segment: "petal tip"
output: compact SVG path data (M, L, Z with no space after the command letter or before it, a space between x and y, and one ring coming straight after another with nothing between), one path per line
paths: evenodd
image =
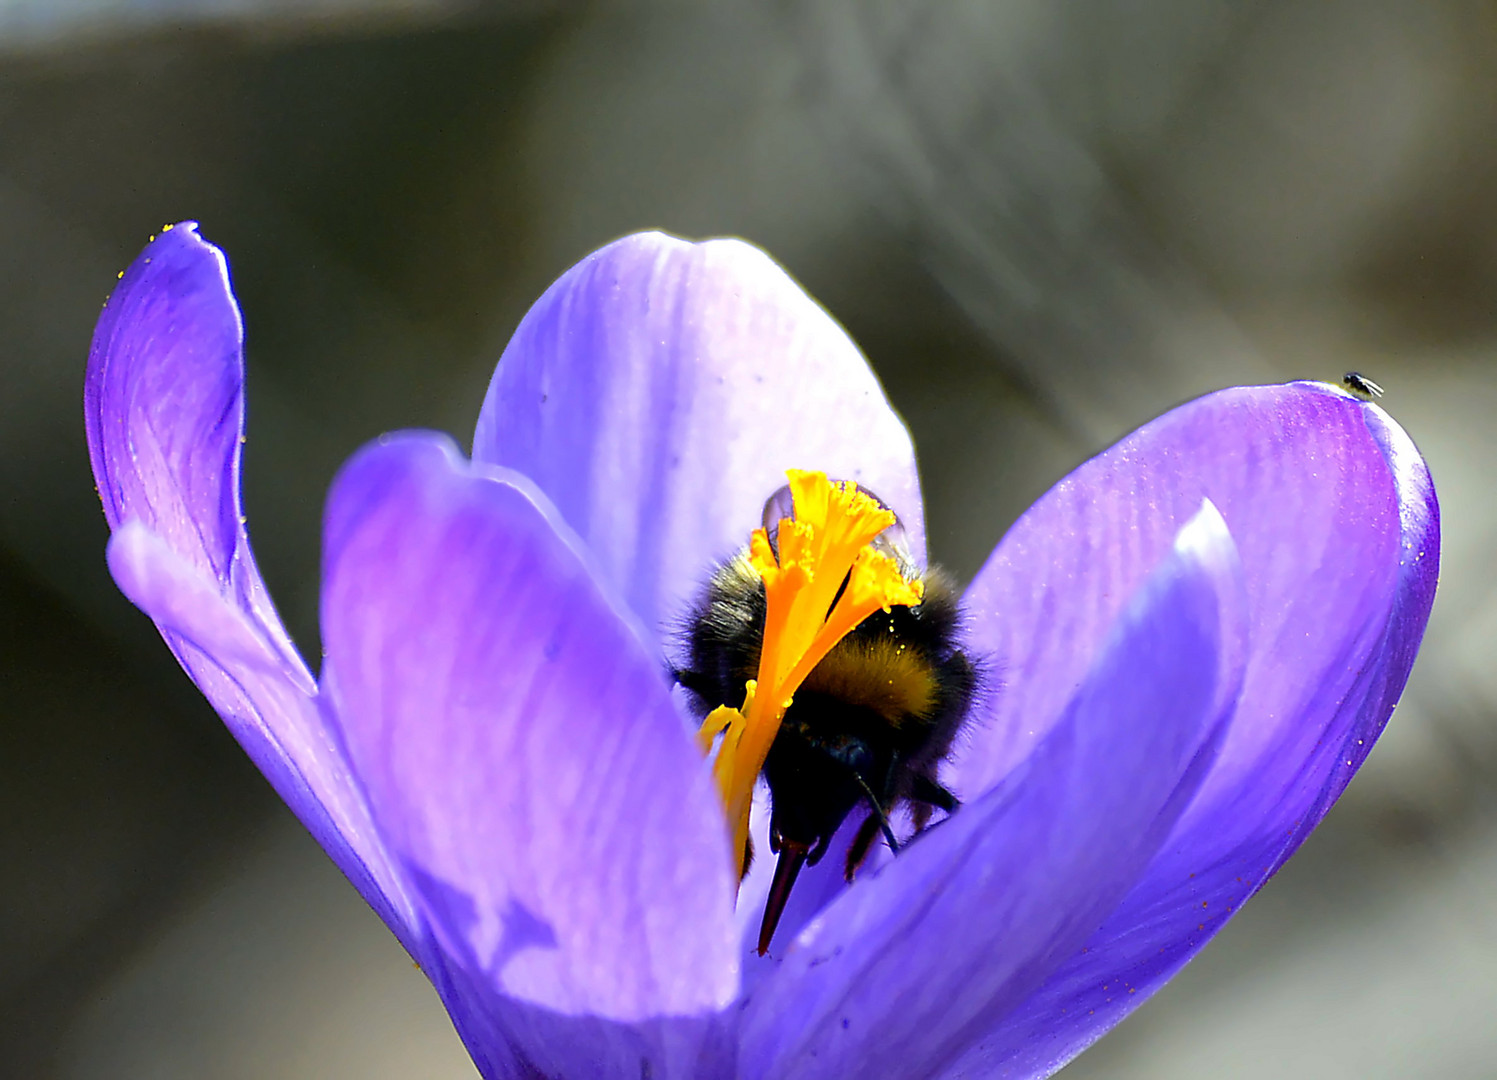
M85 425L95 477L111 528L133 515L156 528L163 491L174 490L195 504L192 517L225 515L212 531L232 530L232 515L209 489L224 482L237 489L237 445L242 419L238 403L243 381L242 352L243 326L223 252L197 235L195 221L183 221L153 237L120 277L96 325L89 352L84 389ZM210 481L205 477L218 469L223 474Z
M174 255L187 259L200 258L209 258L218 266L226 269L227 264L222 250L202 236L199 231L199 223L191 218L163 225L159 232L151 236L140 254L131 265L131 269L139 268L143 270L157 266L157 262L165 256Z

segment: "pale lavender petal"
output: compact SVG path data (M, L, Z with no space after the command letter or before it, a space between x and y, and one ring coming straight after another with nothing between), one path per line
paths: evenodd
M498 365L475 432L474 459L515 469L531 478L590 546L603 572L652 631L667 630L681 616L713 565L742 547L789 468L816 470L864 484L889 504L906 523L914 556L924 561L923 516L910 438L864 359L843 330L762 251L736 239L694 244L652 232L626 237L586 258L551 287L524 319Z
M109 550L110 567L123 592L155 621L173 652L277 791L363 895L414 952L416 946L400 884L394 877L355 784L318 711L315 685L279 620L255 566L240 514L239 470L243 404L242 332L223 257L186 222L161 233L123 275L98 322L86 375L85 406L91 460L107 520L115 534Z
M1087 938L1152 857L1208 768L1241 683L1244 650L1241 571L1222 521L1208 505L1127 605L1062 714L1020 769L910 846L869 883L853 886L804 932L775 975L760 987L745 1018L741 1067L745 1077L924 1077L958 1054L983 1027L1014 1007Z
M676 711L658 654L593 570L589 554L532 483L511 471L468 464L444 436L405 432L363 450L343 469L330 496L326 523L323 610L326 691L335 704L343 738L382 831L414 883L421 915L444 956L432 976L477 1056L497 1038L516 1059L547 1076L639 1076L689 1076L739 986L732 923L734 880L723 818L706 764Z
M959 774L969 790L991 781L1027 752L1034 710L1075 672L1074 661L1180 516L1205 493L1220 507L1241 553L1248 588L1250 655L1242 699L1217 762L1157 859L1099 933L1017 1012L989 1030L948 1075L1047 1076L1110 1028L1182 966L1300 844L1362 761L1402 690L1430 609L1438 566L1438 510L1426 468L1406 436L1381 410L1320 383L1228 390L1175 410L1084 466L1041 500L1005 539L969 593L983 617L980 639L1012 672L990 740Z

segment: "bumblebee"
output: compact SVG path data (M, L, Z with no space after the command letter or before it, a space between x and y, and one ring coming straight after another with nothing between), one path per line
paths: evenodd
M933 809L954 812L959 802L937 779L936 772L969 714L978 682L976 670L959 643L963 619L956 591L943 573L933 568L920 573L914 568L897 521L871 545L896 561L906 576L924 585L920 602L913 606L895 605L866 617L820 660L795 693L761 768L771 796L770 848L778 857L758 940L759 955L766 952L800 869L819 862L845 818L861 805L868 811L848 851L844 872L850 882L881 831L893 851L899 846L889 825L890 814L901 802L909 804L917 831L925 826ZM682 631L684 663L673 672L703 717L719 706L736 704L759 666L767 609L765 584L744 550L715 570ZM787 488L766 502L764 524L777 555L776 531L780 519L793 517ZM753 850L745 851L745 873Z

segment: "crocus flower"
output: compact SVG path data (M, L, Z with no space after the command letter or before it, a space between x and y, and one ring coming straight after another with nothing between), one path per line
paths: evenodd
M429 976L485 1077L961 1077L1049 1075L1123 1018L1191 958L1307 837L1363 761L1403 689L1434 597L1439 542L1437 502L1425 464L1404 432L1377 406L1321 382L1229 389L1179 407L1078 468L1019 519L966 590L967 647L989 674L974 718L942 777L964 806L891 856L883 847L851 886L833 856L801 877L769 957L753 951L764 880L757 864L740 889L723 806L669 673L672 628L715 563L741 548L788 469L814 469L867 486L901 517L917 562L925 556L919 484L910 439L847 335L763 253L737 240L689 243L653 233L620 239L569 270L528 313L500 361L478 420L471 461L443 434L410 431L374 441L343 467L326 502L321 603L323 670L314 678L278 620L251 553L238 493L243 420L242 328L223 256L186 223L156 237L123 276L98 323L86 380L87 431L117 585L146 614L272 785Z

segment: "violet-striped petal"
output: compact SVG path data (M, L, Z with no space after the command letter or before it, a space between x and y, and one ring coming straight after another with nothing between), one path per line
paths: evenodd
M652 632L667 629L679 618L714 564L744 545L768 497L785 483L785 469L814 469L865 484L899 514L908 530L913 555L924 562L923 512L911 442L864 359L843 330L762 251L738 240L712 240L698 245L653 232L626 237L589 256L555 283L525 317L497 367L474 436L473 459L510 467L532 478L595 553L602 570Z
M1169 413L1078 470L1038 502L1007 536L968 593L982 620L979 638L1015 675L999 701L995 737L958 772L969 791L1002 774L1030 741L1029 716L1075 672L1074 651L1088 641L1177 521L1203 493L1220 507L1241 553L1248 589L1251 652L1242 697L1215 766L1159 856L1103 928L1017 1012L990 1028L948 1076L1047 1076L1115 1024L1188 960L1299 845L1364 758L1402 690L1430 609L1438 564L1438 511L1426 469L1408 438L1381 410L1320 383L1223 391ZM1091 598L1083 611L1057 610L1062 596Z
M1021 768L916 842L872 880L848 890L803 934L776 974L759 989L745 1018L741 1067L748 1077L909 1077L929 1075L965 1047L974 1031L1010 1010L1083 942L1151 858L1208 767L1243 676L1241 575L1230 538L1215 511L1206 505L1122 612L1080 683Z
M172 651L220 714L238 741L326 851L409 948L416 949L400 884L392 875L357 788L317 711L315 684L276 615L254 562L240 514L239 469L243 419L242 328L221 252L199 238L192 223L183 223L157 236L124 274L98 322L86 374L85 405L90 455L106 518L115 535L109 554L111 570L124 593L156 622Z
M441 969L430 972L475 1054L497 1039L530 1068L547 1076L687 1076L739 987L732 914L734 884L722 814L706 765L673 706L660 658L591 564L591 556L534 485L514 472L467 463L444 436L415 432L388 437L356 454L334 483L326 513L323 612L325 687L377 822L414 885L423 922L442 952Z

